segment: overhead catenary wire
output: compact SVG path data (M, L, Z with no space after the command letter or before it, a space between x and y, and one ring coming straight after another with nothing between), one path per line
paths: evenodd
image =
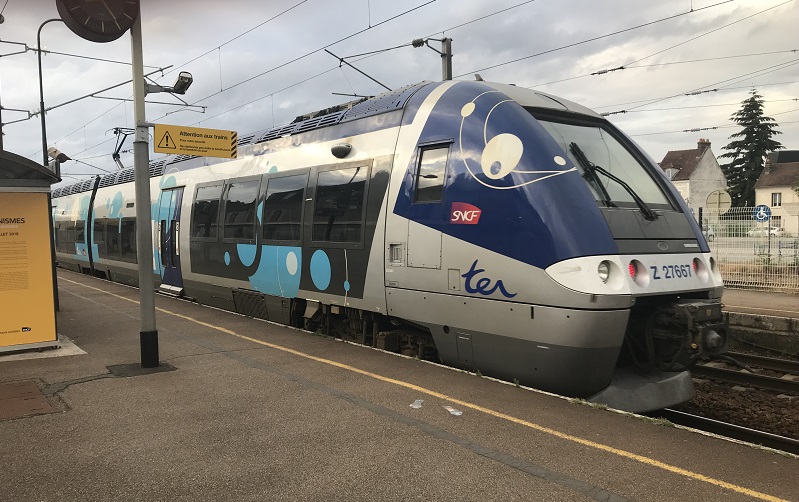
M186 62L179 65L176 65L174 69L167 72L163 75L167 75L172 72L204 57L239 39L274 20L295 9L309 0L301 0L301 1L275 15L251 28L244 31L198 56Z
M286 90L331 72L339 67L334 67L302 80L289 85L281 89L259 97L221 112L217 114L203 119L193 124L196 125L206 121L236 110L248 105L269 97L273 98L275 94ZM490 13L460 24L431 34L427 38L438 33L448 32L511 10L524 5L531 3L536 0L528 0L512 6ZM414 42L401 44L394 47L348 56L345 58L360 58L365 59L372 56L399 48L413 46ZM178 110L174 112L169 112L164 116L175 113L183 110ZM274 116L272 120L274 126Z
M760 74L759 76L786 68L794 65L799 64L799 58L795 59L749 72L739 76L733 77L710 84L664 97L655 99L629 108L625 110L618 111L618 113L626 113L632 110L685 95L702 90L706 88L722 84L726 82L737 81L756 74Z
M229 112L236 109L240 109L242 107L268 97L274 101L275 95L282 90L278 90L276 91L271 91L270 93L258 98L249 100L248 102L241 105L238 105L233 108L221 112L206 118L207 117L203 117L200 122L205 122L210 119L214 118ZM298 85L304 82L313 78L317 78L322 75L326 74L335 68L331 68L330 70L326 70L306 79L303 79L303 81L296 83ZM445 31L450 31L457 28L462 25L468 23L464 23L461 25L457 25L442 31L441 34ZM173 113L177 113L185 110L181 109L180 110L176 110L167 114L167 115ZM517 5L523 5L527 4L532 3L532 0L527 2L523 2ZM223 87L220 82L220 92L227 91ZM679 62L675 62L671 63L663 63L660 65L673 64L679 64ZM355 56L363 56L368 55L371 53L363 53ZM285 89L289 88L294 86L294 84L282 88ZM379 51L372 51L377 53L386 51L383 49ZM494 14L490 14L487 16L481 16L481 18L489 17ZM645 67L650 65L640 65L637 67ZM400 47L406 46L409 44L404 44L401 46L397 46ZM217 47L217 52L219 52L219 47ZM478 20L473 20L471 22L475 22ZM642 112L647 110L638 110ZM266 113L269 113L267 108ZM502 10L507 10L506 8ZM354 57L353 55L349 57ZM734 57L733 55L729 57ZM776 83L772 85L777 85ZM207 99L206 97L202 99ZM221 73L220 76L221 79ZM274 124L274 118L273 121Z
M460 24L434 33L425 38L428 38L439 33L444 34L447 32L466 26L473 23L478 22L491 17L511 10L527 4L531 3L536 0L528 0L494 12Z
M700 63L748 57L755 57L799 52L799 49L788 49L786 50L772 51L757 53L723 56L677 61L630 66L618 67L620 68L589 73L536 84L523 86L527 88L535 88L562 82L606 74L621 69L636 69L685 64Z
M777 8L792 2L794 0L786 0L786 1L763 10L729 23L679 43L675 44L664 49L632 61L623 66L629 67L639 62L663 53L672 49L706 36L756 16Z
M602 75L630 68L638 68L647 67L647 65L642 65L632 66L642 61L650 58L714 33L741 22L747 20L793 1L794 0L786 0L786 1L724 25L694 37L688 39L658 51L613 68L598 70L585 75L574 76L538 84L526 87L532 88L537 87L594 76Z
M787 82L763 83L752 84L747 86L733 87L725 87L724 90L729 90L750 89L754 87L759 88L759 87L788 85L795 84L799 83L799 81L791 81ZM631 104L641 103L651 101L655 98L648 98L650 99L639 100L627 102L604 105L592 106L592 109L610 108L615 107Z
M275 70L314 54L322 51L326 48L365 32L376 27L380 26L437 1L438 0L430 0L419 5L371 26L368 28L360 30L325 46L273 68L254 76L248 78L203 98L195 101L191 104L194 105L219 94L227 91L261 76L265 75ZM185 110L185 107L179 110L168 113L153 120L155 121L160 120L170 114ZM105 141L78 153L91 150L108 142L109 141ZM226 42L228 43L243 35L244 33ZM213 49L202 56L212 53Z
M177 69L185 66L201 58L242 37L260 27L276 19L308 1L309 0L303 0L283 11L278 14L241 33L206 52L180 65L175 66L172 70L162 72L162 76L168 75ZM56 142L61 141L110 112L124 103L118 103L99 115L62 138ZM221 70L220 68L220 88L221 86ZM76 56L71 54L63 54L65 55ZM60 54L62 53L51 52L55 54ZM108 62L117 62L111 61Z
M668 111L688 109L695 109L719 107L732 106L740 106L739 102L734 103L730 103L708 104L704 105L682 106L676 107L654 108L642 110L627 110L623 113L641 113L661 111ZM799 98L785 98L787 99L765 100L762 103L771 103L791 101L799 101ZM603 116L612 115L616 112L611 112L609 113L602 113Z
M319 53L332 46L399 18L437 1L438 0L429 0L421 4L373 25L355 32L317 49L311 51L252 76L231 85L226 88L199 99L193 102L194 105L201 102L268 74L279 69L306 58L314 54ZM164 115L154 120L158 120L167 115Z
M661 135L669 134L682 133L691 133L700 131L709 130L723 129L735 127L741 127L737 124L728 124L724 125L705 127L667 131L645 133L629 134L629 136L633 137L637 137ZM785 124L790 124L799 123L799 121L785 121L780 123L780 125Z
M533 54L501 63L463 73L454 77L456 78L471 75L478 72L496 68L551 53L599 40L648 26L711 8L728 3L734 0L724 0L724 1L700 8L680 13L631 27L587 39Z

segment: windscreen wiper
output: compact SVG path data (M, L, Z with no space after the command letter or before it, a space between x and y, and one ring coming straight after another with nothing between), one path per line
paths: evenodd
M607 207L617 207L612 201L607 191L596 174L595 167L592 163L590 163L584 153L575 142L571 142L570 145L570 149L576 159L583 169L583 173L582 176L600 192L601 202Z
M577 144L573 142L569 144L571 150L586 172L590 171L593 177L597 179L596 172L600 173L611 180L614 181L624 188L633 199L643 214L645 219L652 221L656 220L658 216L640 197L631 186L621 179L600 166L590 162ZM610 200L609 196L600 181L599 185L602 189L604 196L607 197L606 205Z

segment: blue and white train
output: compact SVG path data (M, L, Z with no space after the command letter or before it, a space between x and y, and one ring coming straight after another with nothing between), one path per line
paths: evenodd
M694 391L688 368L695 361L724 351L727 335L721 312L722 282L718 267L687 206L656 164L619 130L593 111L561 98L509 85L484 82L451 81L421 84L300 117L291 124L239 138L237 160L177 156L151 163L151 222L136 222L132 168L53 191L56 256L61 266L136 286L136 225L149 225L155 245L151 266L160 291L210 305L423 358L569 396L575 396L632 411L653 410L691 399Z

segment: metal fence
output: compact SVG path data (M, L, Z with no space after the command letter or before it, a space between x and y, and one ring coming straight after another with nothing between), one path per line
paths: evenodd
M722 211L710 209L704 211L702 217L702 228L712 252L720 266L725 285L731 288L794 292L799 293L799 231L799 207L770 208L771 214L766 216L755 207L740 207Z

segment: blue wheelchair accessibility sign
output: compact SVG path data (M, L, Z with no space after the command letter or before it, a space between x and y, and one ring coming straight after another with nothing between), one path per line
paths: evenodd
M760 205L756 206L753 210L752 216L755 221L761 222L765 222L769 220L771 216L771 209L766 205Z

